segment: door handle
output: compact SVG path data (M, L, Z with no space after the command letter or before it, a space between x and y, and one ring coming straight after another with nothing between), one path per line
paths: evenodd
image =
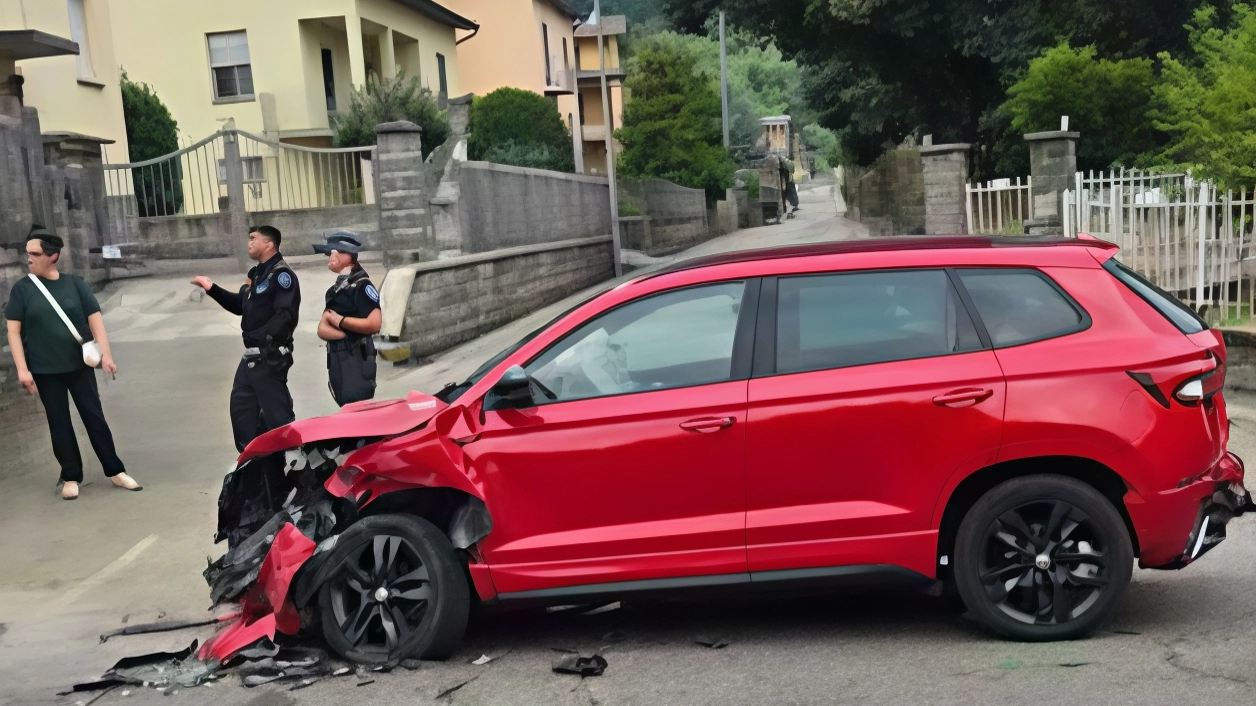
M680 423L680 428L689 431L697 433L710 433L724 429L732 425L735 421L735 417L725 417L721 418L702 418L690 420Z
M936 405L945 406L968 402L978 403L985 400L993 395L993 390L976 388L971 388L952 391L935 397L934 396L933 401Z

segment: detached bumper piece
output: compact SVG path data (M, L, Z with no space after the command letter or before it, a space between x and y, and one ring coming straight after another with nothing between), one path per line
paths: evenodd
M1220 482L1213 494L1203 500L1196 520L1180 559L1162 568L1171 569L1179 569L1188 565L1218 545L1226 536L1226 525L1234 518L1256 509L1251 493L1246 490L1242 484L1235 482Z

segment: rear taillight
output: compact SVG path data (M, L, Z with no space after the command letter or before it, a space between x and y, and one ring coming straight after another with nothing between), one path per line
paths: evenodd
M1225 378L1225 364L1214 356L1218 366L1213 370L1185 381L1174 391L1174 397L1179 401L1185 404L1194 404L1208 400L1223 389Z

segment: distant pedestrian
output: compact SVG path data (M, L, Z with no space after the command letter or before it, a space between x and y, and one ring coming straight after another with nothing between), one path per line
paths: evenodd
M328 268L340 276L326 294L324 311L318 327L318 336L327 343L327 360L330 390L334 400L340 406L373 398L376 386L376 352L372 336L380 331L382 319L378 291L358 261L362 245L356 234L349 231L339 231L327 237L325 243L312 246L315 252L329 255Z
M292 398L287 385L289 371L293 363L293 336L297 323L301 298L298 278L280 255L281 232L271 225L252 227L248 236L248 255L259 264L249 270L246 282L235 292L220 287L204 276L195 277L191 282L201 287L227 311L241 317L241 328L245 349L237 368L230 397L230 414L235 445L240 452L257 436L295 421Z
M111 376L117 373L103 322L100 306L87 284L75 275L58 273L57 265L64 243L61 238L36 225L25 243L30 275L14 283L5 311L8 341L20 382L32 396L37 392L45 408L54 454L61 468L61 496L69 501L78 497L83 475L83 466L70 411L69 399L73 400L86 429L88 438L105 472L115 486L135 492L143 488L127 474L115 448L113 437L105 419L93 368L98 365Z

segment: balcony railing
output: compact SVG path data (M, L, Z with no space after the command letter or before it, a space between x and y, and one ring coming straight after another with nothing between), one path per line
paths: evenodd
M552 71L547 84L545 92L546 95L552 95L573 94L576 90L576 83L573 70L568 69L557 69Z

